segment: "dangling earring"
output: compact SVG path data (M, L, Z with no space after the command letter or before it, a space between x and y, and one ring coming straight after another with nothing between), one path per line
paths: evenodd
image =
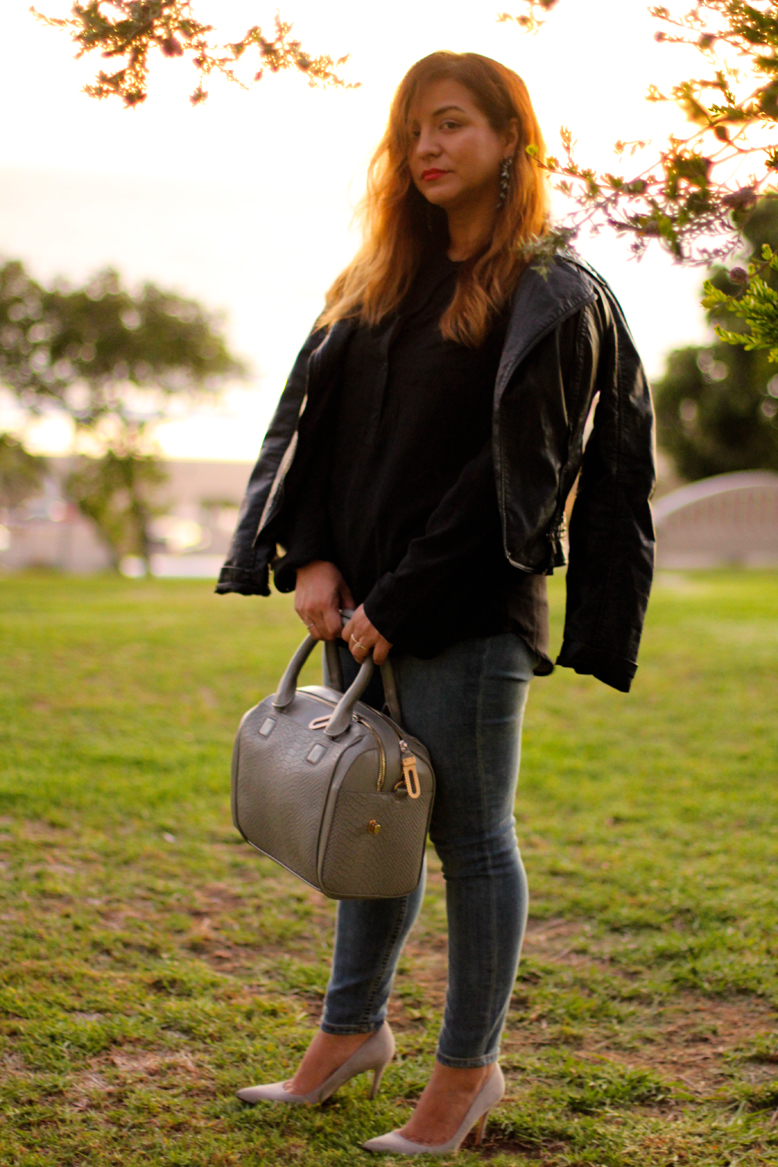
M510 175L513 161L513 157L505 157L500 164L499 177L499 184L500 188L497 206L499 208L503 206L506 200L510 182Z

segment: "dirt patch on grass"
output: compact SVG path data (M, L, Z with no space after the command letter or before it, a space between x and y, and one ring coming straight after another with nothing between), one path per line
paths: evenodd
M707 1095L729 1081L733 1054L756 1037L775 1027L776 1011L764 1002L750 997L728 1000L713 999L690 993L680 994L664 1007L657 1019L652 1039L643 1039L639 1050L627 1052L611 1048L605 1043L594 1049L583 1046L578 1052L580 1056L604 1057L634 1069L651 1069L667 1079L681 1082L695 1094ZM753 1084L776 1076L774 1066L749 1064L747 1077Z
M106 1099L139 1086L150 1085L163 1089L179 1089L185 1086L189 1095L193 1091L208 1097L213 1094L213 1074L207 1065L187 1051L168 1053L161 1051L137 1050L120 1050L91 1059L88 1069L72 1074L64 1093L67 1103L76 1110L89 1111L102 1108Z

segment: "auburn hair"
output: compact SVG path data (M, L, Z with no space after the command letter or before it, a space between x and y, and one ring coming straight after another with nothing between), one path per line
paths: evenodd
M443 337L474 347L483 343L494 319L507 302L528 262L525 244L546 232L548 219L548 187L542 167L546 149L525 83L515 72L498 62L478 54L441 51L428 55L412 66L401 82L392 101L387 128L369 164L366 193L357 214L362 218L363 241L358 253L329 289L319 324L323 327L346 317L373 326L398 306L406 294L434 237L448 238L445 211L427 202L412 181L409 163L412 142L409 123L411 106L421 88L434 81L451 78L466 87L496 133L506 130L512 119L518 121L519 139L509 174L508 192L498 212L490 242L460 269L455 294L440 322Z

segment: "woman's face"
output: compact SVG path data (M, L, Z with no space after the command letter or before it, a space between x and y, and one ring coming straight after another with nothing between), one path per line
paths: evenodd
M514 155L518 141L518 125L513 121L504 132L495 131L468 88L454 80L445 79L429 83L419 91L411 107L409 128L411 137L409 164L414 184L428 201L448 211L490 200L496 205L499 193L499 173L502 159Z

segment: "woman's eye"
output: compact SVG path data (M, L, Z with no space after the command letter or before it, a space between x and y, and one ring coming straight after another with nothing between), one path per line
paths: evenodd
M455 121L448 119L441 123L441 127L444 129L454 129L458 128L459 124Z

